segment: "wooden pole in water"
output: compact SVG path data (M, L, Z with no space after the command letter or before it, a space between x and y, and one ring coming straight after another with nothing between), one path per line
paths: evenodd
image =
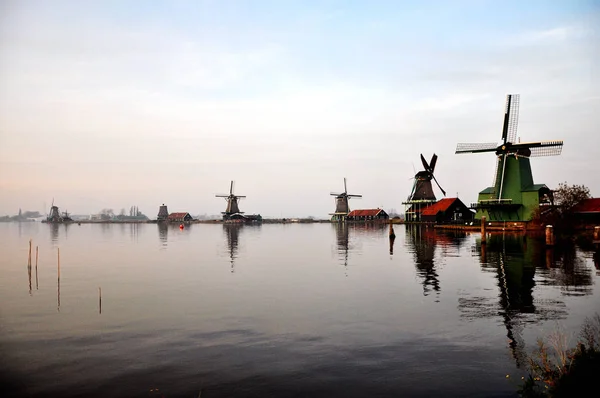
M546 228L546 245L549 246L554 246L554 237L553 226L551 225L547 225Z
M390 220L389 229L389 235L390 239L395 238L395 233L394 231L392 222Z
M595 226L594 229L593 236L593 240L596 241L600 241L600 226Z
M486 218L487 217L483 216L481 218L481 243L484 244L486 243Z
M60 311L60 250L58 247L57 262L57 268L58 272L57 281L57 310Z
M102 300L101 287L97 288L99 289L99 314L101 314L102 310Z
M36 248L36 261L35 265L36 281L36 290L38 290L38 261L39 249L37 245Z
M28 262L28 266L31 266L32 262L31 255L32 257L32 240L30 237L29 243L29 247Z
M546 251L546 267L547 269L551 269L554 262L554 249L552 248L547 248Z

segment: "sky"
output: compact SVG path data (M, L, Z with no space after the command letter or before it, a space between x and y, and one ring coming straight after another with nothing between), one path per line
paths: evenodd
M439 156L434 174L449 197L459 196L465 203L476 202L478 192L492 184L495 162L493 153L455 155L458 142L500 142L506 94L521 94L518 135L522 141L564 139L563 155L531 159L534 181L555 188L561 182L586 185L594 196L600 196L600 4L599 0L543 1L260 1L109 1L54 1L0 0L0 214L16 214L19 209L44 211L52 202L74 214L96 213L105 207L117 211L135 205L152 218L164 202L171 211L187 211L194 215L221 213L227 203L214 195L228 192L230 180L235 180L235 193L248 196L239 203L242 211L270 217L326 217L335 207L331 192L343 191L343 177L347 178L349 193L364 195L350 202L351 208L382 208L402 212L416 172L421 170L420 153L429 160L434 152Z

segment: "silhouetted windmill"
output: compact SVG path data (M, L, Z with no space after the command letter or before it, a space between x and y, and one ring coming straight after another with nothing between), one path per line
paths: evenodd
M493 185L480 192L477 203L471 206L477 210L475 218L480 220L483 215L489 220L498 221L526 221L531 220L533 213L542 203L552 199L552 193L545 184L534 184L529 157L554 156L562 152L563 140L531 142L524 143L516 142L520 98L518 94L507 94L502 132L502 143L458 143L455 154L470 153L495 152L497 159Z
M331 213L332 217L331 221L345 221L347 216L350 212L349 203L349 198L361 198L363 195L349 194L347 192L347 188L346 179L344 176L344 192L340 193L331 193L329 194L336 197L336 208L334 213Z
M230 187L230 191L228 195L224 194L218 194L214 196L219 197L225 198L227 202L227 206L225 212L222 212L224 220L229 219L232 215L237 214L243 214L243 212L240 212L238 204L239 199L247 197L240 195L236 195L233 193L234 189L234 181L231 181Z
M413 187L411 193L408 198L408 200L431 200L435 201L437 200L432 187L431 181L434 180L444 196L446 195L445 191L441 187L434 175L434 172L438 156L434 153L429 164L428 164L422 154L420 156L424 169L415 174Z
M434 180L438 187L445 197L446 193L441 187L434 175L435 166L437 162L438 156L434 153L429 164L425 159L421 153L420 158L424 169L415 174L412 190L407 199L403 204L407 205L405 212L405 214L407 221L420 221L420 212L424 209L437 201L436 197L434 193L431 181Z

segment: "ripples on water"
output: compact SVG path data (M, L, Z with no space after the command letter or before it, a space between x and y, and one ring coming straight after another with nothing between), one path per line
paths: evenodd
M0 355L4 396L119 397L155 396L180 397L296 396L514 396L527 352L533 348L536 340L558 326L574 334L585 318L600 309L598 256L574 245L547 250L532 239L517 235L493 235L482 248L477 234L439 232L433 228L395 225L396 240L388 240L388 226L375 224L191 225L180 231L178 225L129 224L117 225L52 225L26 223L0 225ZM40 249L39 267L27 267L28 239ZM61 273L58 279L57 248L61 254Z

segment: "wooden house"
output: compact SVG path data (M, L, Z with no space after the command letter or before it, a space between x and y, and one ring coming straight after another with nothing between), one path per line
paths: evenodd
M172 222L188 222L193 220L192 216L188 213L186 212L177 212L169 214L167 221Z
M382 209L378 208L376 209L364 209L354 210L349 213L345 218L349 221L362 221L385 220L389 220L389 215Z
M469 222L473 220L474 214L459 198L445 198L425 208L421 212L421 222L441 223L464 222Z

